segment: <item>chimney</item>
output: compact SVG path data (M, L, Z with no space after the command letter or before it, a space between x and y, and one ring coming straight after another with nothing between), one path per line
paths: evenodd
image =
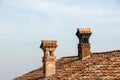
M43 51L44 53L42 61L43 63L43 73L44 77L49 77L54 74L56 73L56 58L54 54L54 52L57 46L57 41L53 40L42 40L41 43L40 47Z
M78 56L80 60L83 60L89 57L90 57L91 52L90 49L91 47L90 46L89 39L92 33L90 29L91 28L78 28L76 33L76 37L77 36L79 40L78 47Z

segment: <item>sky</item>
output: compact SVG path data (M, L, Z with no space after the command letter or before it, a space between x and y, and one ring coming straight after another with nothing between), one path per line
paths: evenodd
M120 0L0 0L0 56L0 80L10 80L16 77L38 68L43 65L42 64L42 60L43 52L39 47L41 43L41 40L57 40L58 47L57 48L55 52L57 59L64 56L72 56L77 55L77 49L78 39L75 34L77 30L77 28L91 28L92 32L92 34L90 38L91 48L91 52L99 52L115 50L120 49Z

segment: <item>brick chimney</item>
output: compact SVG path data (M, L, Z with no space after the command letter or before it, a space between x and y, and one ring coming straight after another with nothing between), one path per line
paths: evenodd
M90 45L89 40L90 36L92 33L90 29L91 28L78 28L76 33L76 37L77 36L79 40L78 47L78 56L80 60L86 59L86 58L90 57L91 52L90 49Z
M40 48L43 50L44 54L42 61L43 63L43 76L45 77L49 77L54 74L56 73L56 58L54 54L54 52L57 46L57 41L53 40L42 40L41 43Z

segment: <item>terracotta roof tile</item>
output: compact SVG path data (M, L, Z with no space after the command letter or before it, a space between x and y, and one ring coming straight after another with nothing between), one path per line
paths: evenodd
M16 78L13 80L37 80L41 79L46 80L120 80L120 51L112 51L110 52L105 52L97 53L93 53L90 58L80 61L79 61L77 56L68 57L64 57L58 60L57 61L56 65L57 70L56 74L52 76L47 78L43 78L42 76L43 76L42 72L42 68L34 70L22 76Z
M77 30L80 34L84 34L91 33L91 32L90 28L78 28Z
M41 49L43 47L57 47L57 41L55 40L42 40L41 43L41 47L40 45Z

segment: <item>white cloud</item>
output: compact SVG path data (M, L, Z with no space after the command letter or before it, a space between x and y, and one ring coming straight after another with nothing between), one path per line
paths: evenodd
M13 5L12 3L11 6L16 7L22 8L27 10L31 10L37 12L42 11L54 16L57 14L61 14L69 16L95 16L104 15L112 13L112 12L101 7L94 6L90 7L91 6L76 5L77 6L73 5L72 6L68 5L64 5L52 2L49 2L41 0L22 0L18 1L14 1Z
M59 4L55 2L51 1L52 2L48 1L50 2L43 0L22 0L18 1L14 0L11 2L7 2L9 3L5 4L15 9L15 10L19 10L21 11L13 12L13 16L15 15L19 16L18 15L22 18L22 17L26 19L27 20L29 24L33 24L37 22L39 18L39 22L42 22L43 23L47 21L47 18L49 18L49 22L59 23L63 21L65 17L66 19L67 17L72 19L74 18L76 20L80 20L80 19L84 21L85 20L89 22L90 23L92 22L90 21L97 22L103 22L101 23L107 22L111 22L114 18L114 21L114 22L118 22L119 19L117 19L116 21L115 16L117 17L120 16L116 10L114 11L113 9L107 8L101 6L91 5L93 6L87 5L89 6L83 5L71 5ZM43 13L47 15L47 17L42 17L44 18L40 17L43 16L43 15L40 14L42 13ZM38 14L42 15L41 16L39 16L35 14ZM42 20L45 18L45 21ZM111 19L108 18L110 17Z

